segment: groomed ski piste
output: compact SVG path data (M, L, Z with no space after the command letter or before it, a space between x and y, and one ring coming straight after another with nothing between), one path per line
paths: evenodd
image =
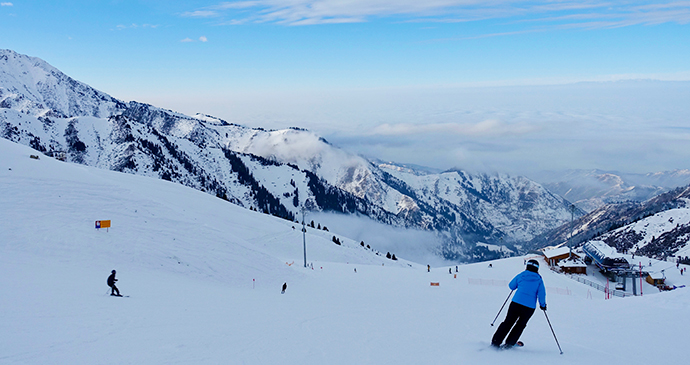
M684 362L690 316L690 292L685 288L662 293L650 286L644 286L644 297L603 299L605 294L546 269L543 260L541 272L547 288L548 315L563 352L561 356L544 314L537 309L521 338L526 347L503 351L489 349L490 337L505 315L505 308L493 328L490 324L510 292L506 283L524 268L525 256L471 265L437 267L428 272L425 264L389 260L338 234L338 227L329 227L330 233L309 228L306 235L308 268L304 268L301 225L239 207L207 194L168 182L57 161L21 145L0 138L0 363L37 364L454 364L651 364ZM105 280L112 269L117 270L118 286L125 298L111 297ZM670 285L688 285L690 278L671 270L666 279ZM95 230L95 220L112 220L111 228ZM330 240L334 234L343 242L339 247ZM280 293L283 282L289 285L285 294Z

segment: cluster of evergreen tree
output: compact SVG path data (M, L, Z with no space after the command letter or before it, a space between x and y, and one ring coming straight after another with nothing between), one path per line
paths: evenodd
M329 231L327 227L324 224L323 228L319 223L315 225L315 223L312 219L312 221L306 225L316 229L327 231Z
M29 146L34 149L41 152L46 153L47 149L42 143L40 137L34 135L30 132L28 132L27 135L30 139L29 142ZM39 120L41 119L39 116Z
M341 213L354 213L358 211L366 211L366 209L358 209L358 200L355 196L337 188L329 185L323 181L315 174L307 170L303 170L309 180L307 184L313 195L317 205L325 211L333 211Z
M77 163L84 164L84 156L87 146L78 138L78 134L77 130L75 126L75 119L69 122L64 134L68 146L68 150L72 156L72 160Z
M361 241L360 244L361 247L365 247L367 249L374 251L376 255L379 255L379 253L373 250L370 245L367 244L365 245L364 241ZM397 260L397 257L394 255L396 254L390 254L392 253L388 252L387 251L386 258L393 260Z
M230 163L233 172L237 173L239 182L243 185L248 186L259 208L262 212L286 219L292 221L296 220L294 214L290 211L281 203L279 199L274 196L262 185L254 178L249 169L235 152L225 149L223 149L224 154Z

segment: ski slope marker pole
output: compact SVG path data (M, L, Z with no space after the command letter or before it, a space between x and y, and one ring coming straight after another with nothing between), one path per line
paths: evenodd
M497 314L495 318L491 324L493 327L496 320L500 314L505 305L512 294L514 290L511 290L511 291L503 304L501 308Z
M544 309L544 313L546 317L548 323L553 335L559 349L561 356L563 353L563 352L557 339L554 331L552 327L549 319L547 313L546 315L546 311Z

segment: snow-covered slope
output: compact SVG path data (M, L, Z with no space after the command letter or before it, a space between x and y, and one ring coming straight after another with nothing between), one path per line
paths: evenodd
M295 221L303 207L310 211L342 213L364 217L395 227L419 229L434 232L442 243L418 242L445 258L457 261L475 261L498 257L496 252L521 253L521 242L561 225L569 216L567 202L526 178L503 175L476 175L461 171L450 171L440 174L417 171L410 173L400 170L392 163L374 164L364 158L347 153L311 132L297 128L275 131L238 126L204 114L189 116L133 101L123 102L72 79L41 60L0 49L0 135L6 139L27 145L52 156L64 152L68 161L100 168L169 180L224 198L238 205ZM486 244L506 246L506 250L485 250Z
M307 229L308 270L302 266L302 234L285 220L254 212L178 184L53 160L21 146L0 138L0 323L0 362L4 364L167 364L171 363L194 364L399 364L416 363L526 364L547 363L574 364L606 362L611 365L684 362L685 329L690 325L690 293L684 288L665 293L654 293L645 285L643 297L604 300L604 294L544 268L540 271L547 289L548 317L563 351L561 356L545 316L538 309L521 338L528 345L514 351L495 352L488 347L494 328L489 325L510 292L505 283L524 268L522 257L454 267L427 267L408 262L388 260L340 235L341 246L329 241L334 232ZM109 297L105 281L111 269L117 269L118 286L126 298ZM690 285L690 277L668 272L669 285ZM94 230L94 220L111 219L110 230ZM285 294L279 294L282 283L289 285Z
M623 252L633 252L640 255L662 259L669 256L684 257L690 256L690 208L679 208L663 211L630 224L608 232L597 238Z
M244 285L260 273L277 270L270 284L277 285L280 277L284 275L283 262L303 257L301 226L289 221L243 208L219 198L174 183L62 162L43 156L33 160L36 151L0 138L0 182L2 186L2 239L5 249L39 252L46 255L61 254L88 255L96 250L100 258L118 267L125 256L141 266L205 278L211 276L231 286ZM308 228L309 261L318 262L326 258L347 262L372 264L409 265L402 260L392 261L343 237L339 246L330 241L334 235L340 237L335 226L329 232ZM95 220L112 220L112 227L107 230L95 230ZM30 232L21 227L27 224L35 225ZM270 269L256 265L268 263ZM226 275L212 274L222 270Z
M547 245L558 245L568 241L573 245L578 245L614 230L611 239L607 239L607 243L618 248L622 251L640 248L650 242L652 238L656 237L655 244L644 248L642 252L654 257L664 257L674 255L680 245L684 245L686 240L684 231L688 228L682 223L685 219L683 213L690 205L690 185L668 191L643 202L628 202L606 205L574 221L572 225L566 224L559 228L537 237L530 242L530 247L543 247ZM653 220L670 221L666 225L658 227L663 231L664 240L657 240L662 233L658 230L650 231L639 227L635 223L647 217L653 216L661 214L662 218L653 218ZM643 237L648 235L639 232L652 232L643 241Z

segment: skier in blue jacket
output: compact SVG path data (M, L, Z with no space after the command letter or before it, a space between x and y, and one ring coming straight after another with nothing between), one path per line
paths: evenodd
M533 314L538 300L541 309L546 311L546 298L545 287L542 279L538 272L539 265L538 261L532 259L527 262L526 270L514 277L509 284L510 290L517 290L510 305L505 319L497 329L492 339L492 346L496 347L500 347L507 334L508 336L503 347L508 348L512 347L516 344L528 321Z

